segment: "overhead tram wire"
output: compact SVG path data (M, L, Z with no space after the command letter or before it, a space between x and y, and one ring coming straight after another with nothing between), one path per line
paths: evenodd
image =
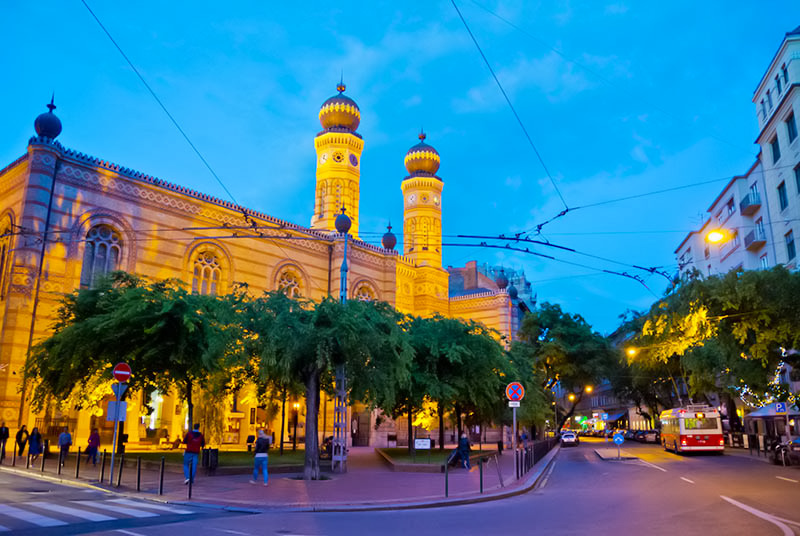
M554 178L548 168L528 131L496 74L464 17L455 2L455 0L450 0L464 26L476 47L513 114L521 128L527 140L548 177L552 185L564 206L564 210L561 215L566 214L570 209Z
M159 106L179 132L194 152L202 162L235 205L240 208L245 220L249 223L251 219L245 208L240 205L233 194L226 186L210 164L195 145L149 84L108 30L88 4L86 0L80 0L86 9L120 54L142 83Z

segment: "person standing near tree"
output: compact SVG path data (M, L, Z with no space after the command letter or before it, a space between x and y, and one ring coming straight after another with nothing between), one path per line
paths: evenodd
M22 425L15 437L16 444L18 448L18 457L22 457L24 452L25 446L28 440L29 433L28 433L26 425Z
M61 457L61 463L62 467L65 464L69 449L72 443L72 439L71 435L68 430L68 427L64 427L63 432L59 436L58 441L58 445L60 449Z
M253 478L249 483L256 484L257 482L259 466L263 475L264 486L268 486L268 451L270 444L269 438L263 429L258 429L258 438L255 443L254 448L254 461Z
M29 449L28 447L29 455L31 458L31 463L33 463L43 451L43 442L42 437L39 431L38 432L38 427L34 427L31 432L29 436L28 443Z
M203 435L199 430L200 426L199 423L195 423L192 430L185 435L183 442L186 446L183 463L185 480L184 484L189 484L190 480L193 483L197 468L199 454L205 445L205 440Z
M5 455L6 444L10 434L9 429L6 425L4 420L0 424L0 464L4 461Z
M87 463L91 460L94 466L97 462L98 451L100 443L100 438L98 429L94 428L91 433L88 439L87 450L86 449L87 459L86 458Z

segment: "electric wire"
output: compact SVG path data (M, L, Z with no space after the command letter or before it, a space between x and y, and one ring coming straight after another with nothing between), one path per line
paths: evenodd
M536 156L565 208L565 213L569 211L569 207L554 178L550 172L545 162L523 122L506 92L477 40L454 0L450 0L459 17L481 56L509 107L521 128Z

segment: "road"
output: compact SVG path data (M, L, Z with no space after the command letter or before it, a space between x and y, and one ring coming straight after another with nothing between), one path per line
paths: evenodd
M343 513L269 513L253 515L237 515L217 513L169 514L160 519L137 520L142 524L130 529L98 523L93 528L96 534L141 536L212 535L338 536L343 535L426 535L577 534L582 533L622 535L647 534L715 535L719 534L800 535L800 467L779 467L740 455L680 456L665 452L653 445L626 444L625 448L640 459L625 461L602 461L593 451L599 444L586 439L577 447L562 449L535 491L509 499L465 506L406 511ZM18 492L16 501L31 501L24 492ZM6 525L6 517L0 511L0 524ZM25 488L36 488L30 481L24 481ZM56 534L64 526L46 530ZM6 492L1 492L0 503L5 503Z

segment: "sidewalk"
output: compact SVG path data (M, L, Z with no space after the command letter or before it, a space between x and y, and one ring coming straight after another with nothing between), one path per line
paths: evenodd
M514 457L508 452L499 457L504 487L500 483L495 462L485 464L483 470L484 494L480 494L480 472L476 465L472 470L454 469L449 471L449 497L445 499L445 475L436 473L416 473L394 472L371 447L356 447L349 449L348 472L344 474L322 473L329 480L307 481L298 478L301 474L271 474L268 486L250 484L251 473L231 475L208 476L201 469L192 488L191 504L249 510L348 510L427 507L497 499L529 490L558 451L558 447L553 448L530 472L519 480L514 480ZM178 503L188 502L188 486L183 484L183 475L164 473L164 495L158 496L158 471L141 469L141 492L136 493L136 469L125 466L120 487L109 486L107 468L104 483L98 482L99 468L82 468L79 483L142 498ZM57 477L57 459L47 460L44 475L38 467L34 468L0 466L4 469L40 478L59 479L65 483L76 483L73 457ZM114 481L116 485L118 473L115 469Z

